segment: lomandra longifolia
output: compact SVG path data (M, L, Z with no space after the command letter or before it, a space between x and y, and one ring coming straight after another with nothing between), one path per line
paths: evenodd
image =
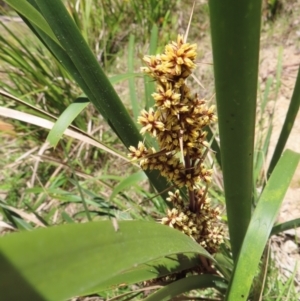
M165 47L165 53L152 56L145 56L143 60L147 66L142 68L144 72L154 79L157 85L156 92L152 94L155 101L155 107L148 110L143 110L138 118L138 123L142 125L141 133L143 134L147 132L157 140L159 149L149 148L141 141L136 148L131 145L129 157L138 161L143 170L158 170L173 186L178 188L175 192L169 192L168 201L172 202L174 208L167 211L167 216L161 219L163 223L181 231L196 241L210 253L215 253L223 241L223 231L218 222L220 213L218 208L213 209L210 204L210 200L207 196L207 185L211 182L212 170L206 168L204 162L209 149L209 145L206 140L207 132L203 129L217 120L214 110L214 105L208 108L204 99L199 99L197 95L192 95L186 82L195 67L196 51L196 44L185 43L183 37L179 35L176 42L172 42ZM189 203L180 192L179 188L187 192Z

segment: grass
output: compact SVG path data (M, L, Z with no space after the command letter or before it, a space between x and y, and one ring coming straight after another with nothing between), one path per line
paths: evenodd
M5 221L20 229L35 227L39 224L33 215L43 224L49 225L85 221L90 218L94 220L116 218L121 219L157 219L163 215L165 208L159 196L155 196L146 180L138 173L138 169L113 156L87 144L65 139L53 150L43 150L41 141L45 140L47 132L15 121L15 134L1 134L2 155L5 159L1 163L0 184L0 195L7 205L28 212L31 216L25 216L8 209L3 209ZM64 98L65 107L81 93L65 75L64 71L57 67L54 61L49 62L47 53L38 45L32 48L40 50L34 65L28 65L30 77L24 78L23 74L14 72L18 66L13 63L4 65L7 75L2 73L8 91L19 96L27 95L25 100L53 114L59 114L64 108L57 105L57 98ZM127 40L119 42L117 53L112 48L124 23L132 25L126 16L127 12L124 6L120 20L112 19L114 27L113 36L100 45L100 41L91 41L99 32L89 32L83 21L79 24L88 39L95 49L106 49L100 60L111 74L127 73ZM93 108L89 108L75 120L75 125L93 135L106 145L111 146L126 154L126 149L120 144L117 138L98 115ZM211 61L207 52L209 48L207 6L199 6L197 8L203 22L201 29L203 33L200 43L203 49L199 57L199 79L206 89L200 92L204 96L213 95L213 81ZM269 273L263 300L285 300L296 298L296 293L293 287L293 276L286 282L277 281L278 271L274 267ZM12 51L23 57L25 62L31 62L32 43L18 38L10 44L14 47ZM151 27L145 26L142 38L136 41L136 57L145 52L147 37ZM129 90L127 82L121 82L115 87L121 94L126 105L130 106ZM270 92L262 91L262 111L272 92L276 95L280 79L279 74L275 86L270 85ZM104 297L109 299L132 288L125 287L110 292ZM269 27L264 35L269 36L278 23L287 21L284 16ZM143 96L143 82L136 80L138 100ZM12 107L30 111L27 107L14 103L7 104L3 98L0 103ZM213 197L218 204L224 197L219 186ZM186 28L187 16L183 15L180 31ZM166 29L175 27L171 16L169 21L164 25ZM137 71L142 62L136 59L132 70ZM96 16L92 15L93 30L96 26ZM199 33L190 32L190 41ZM261 136L261 149L267 139ZM194 21L192 27L196 32L198 24ZM71 5L70 10L76 15L75 7ZM170 37L160 32L163 40ZM7 36L11 36L8 32L1 42L5 43ZM201 90L195 81L195 91ZM47 77L39 77L40 73L47 74ZM138 18L142 19L145 17L141 14ZM133 173L137 177L129 178ZM47 78L45 82L38 81ZM140 109L144 104L139 103ZM264 126L259 123L260 129ZM77 15L78 21L81 15ZM264 116L260 120L265 121Z

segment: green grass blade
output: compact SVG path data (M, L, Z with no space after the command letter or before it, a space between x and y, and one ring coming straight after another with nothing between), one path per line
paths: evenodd
M149 51L150 49L149 54L151 55L155 55L156 53L158 41L158 37L159 33L158 26L155 24L154 24L151 30L150 41L150 46Z
M9 235L0 239L0 279L6 279L0 282L1 300L5 301L12 300L34 301L39 300L65 300L76 295L83 295L96 292L99 287L110 279L128 271L138 270L140 266L163 257L184 253L193 253L207 257L214 261L209 254L189 237L169 227L155 223L136 221L129 221L119 222L119 230L115 232L114 225L109 221L104 222L93 222L82 224L70 224ZM149 264L149 269L155 271L156 264ZM154 277L160 274L157 269L157 274L153 273Z
M75 222L64 210L61 214L62 217L65 222L70 223L75 223Z
M295 219L291 220L290 221L275 225L272 229L270 236L271 235L276 235L287 230L294 229L300 227L300 218Z
M229 257L224 254L220 252L214 255L214 257L217 262L216 266L217 264L218 269L225 278L225 279L230 280L233 269L233 261Z
M31 225L21 218L14 216L12 216L12 218L17 229L22 230L27 230L25 231L32 230L33 230L33 227Z
M265 85L265 89L262 102L261 101L260 109L261 117L262 119L262 115L266 108L267 103L269 98L270 88L273 82L273 81L272 77L268 77Z
M73 102L75 103L70 104L66 109L59 117L52 128L47 137L47 139L49 142L51 146L56 147L57 144L63 135L65 131L71 124L76 117L86 108L89 103L88 99L84 97L80 97Z
M261 100L260 98L260 113L257 118L258 134L256 137L255 149L253 163L254 161L254 171L253 175L254 189L254 200L257 200L256 186L258 183L266 158L267 152L268 152L269 142L271 136L272 130L272 123L270 119L268 121L268 128L266 136L262 134L264 131L264 123L265 119L264 114L269 97L270 92L270 88L273 82L272 77L268 77L265 86L264 94L260 89Z
M233 258L236 259L246 231L251 215L251 210L253 182L252 172L253 166L254 132L255 122L258 66L261 11L261 0L253 0L238 1L232 0L210 0L209 4L215 80L216 96L218 111L221 155L222 163L230 239L232 247Z
M115 186L110 197L110 200L114 200L112 199L120 192L129 187L131 187L138 184L140 182L147 179L144 172L143 171L139 171L135 173L134 173L129 176L128 175L125 179L118 183L119 184Z
M138 77L142 77L144 75L141 73L127 73L123 74L120 74L109 77L109 79L112 85L114 85L125 80L127 80Z
M206 130L207 132L207 140L211 142L210 148L215 152L215 157L220 167L222 167L221 156L220 146L215 138L215 134L209 126Z
M38 220L45 226L49 226L49 223L38 213L36 211L28 202L24 202L24 203L27 207L29 211L29 212L33 213Z
M274 100L277 101L279 92L281 86L281 82L282 66L283 48L281 45L279 48L278 59L278 61L276 71L276 80L275 95Z
M288 300L295 300L297 299L293 299L289 297L292 287L293 289L293 283L297 282L297 279L295 279L296 274L298 270L297 267L298 263L297 261L293 272L293 273L288 279L280 291L280 292L275 301ZM298 297L294 296L298 299L300 295L298 294L297 293Z
M4 33L0 37L1 44L6 46L1 48L1 59L4 61L8 61L9 64L17 68L21 68L25 70L33 73L37 71L32 68L31 64L37 66L41 66L39 59L37 59L37 56L32 53L32 49L29 49L28 45L23 42L18 34L14 34L13 30L10 30L8 26L0 20L0 25L4 28L0 30ZM43 74L39 73L38 75L40 78ZM45 69L42 70L46 73L43 73L48 75ZM17 42L11 42L11 40L15 40ZM28 59L24 59L25 56Z
M300 105L300 68L299 68L295 86L291 100L281 132L273 155L270 164L267 175L270 176L270 175L281 155L286 144L288 138L293 127Z
M225 279L218 276L210 275L196 275L181 279L163 287L156 292L151 295L142 301L164 301L173 300L177 296L188 291L198 289L204 289L210 287L216 288L222 292L226 291L227 284Z
M137 120L140 110L136 93L135 88L135 82L134 78L130 78L128 79L129 87L130 98L131 104L131 108L133 112L134 120ZM135 54L134 49L135 43L135 39L134 35L130 35L129 39L128 56L128 72L133 74L134 70Z
M256 157L254 160L254 177L253 175L254 183L254 187L256 186L257 182L262 171L262 169L265 163L269 147L271 137L273 128L272 123L269 123L266 135L264 139L262 147L257 151Z
M151 96L155 91L155 84L153 80L148 76L144 75L145 98L145 108L148 109L154 106L154 100L152 96ZM157 25L153 25L151 32L150 41L150 50L149 54L151 55L155 55L156 54L158 38L158 29Z
M53 33L53 32L45 20L39 12L31 5L26 1L14 0L3 0L19 13L26 18L31 22L34 24L44 32L52 39L57 42L59 42Z
M233 274L227 296L227 301L247 300L248 295L264 249L270 234L281 204L300 159L300 154L287 150L280 159L271 176L260 198L249 225Z
M110 126L122 141L127 148L132 145L136 146L142 138L135 124L129 115L116 92L103 72L91 50L75 25L68 12L60 0L47 1L37 0L36 2L50 26L77 69L80 76L83 80L85 85L81 87L89 99L95 106L107 121ZM162 177L157 177L157 173L151 172L147 172L148 176L158 192L165 190L167 186L166 182Z

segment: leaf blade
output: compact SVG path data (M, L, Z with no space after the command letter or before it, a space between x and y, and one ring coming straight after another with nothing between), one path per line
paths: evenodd
M228 220L229 231L232 248L233 258L235 260L240 250L251 216L252 195L253 187L253 159L257 85L261 14L261 0L247 0L243 1L227 0L223 1L209 0L211 35L213 52L215 84L219 126L221 155Z
M270 234L278 212L282 201L300 159L300 154L287 150L281 158L274 170L261 196L250 223L235 267L228 292L227 301L246 300L262 254L265 246Z
M66 129L70 126L73 121L87 106L90 103L88 99L84 97L80 97L77 99L67 107L61 115L60 115L52 128L49 133L46 140L50 143L51 146L56 147L57 144L62 137Z
M210 287L213 287L222 291L224 291L227 285L225 279L218 276L210 275L195 275L185 278L181 279L170 284L166 286L149 296L143 301L164 301L171 300L175 297L181 294L189 291L195 289L202 289Z
M5 298L1 300L42 300L37 298L28 299L24 297L33 290L38 296L48 300L63 300L73 296L91 293L103 283L113 277L162 257L182 253L191 253L200 254L214 261L210 255L189 237L169 227L155 223L138 221L124 221L119 223L119 231L115 231L111 221L104 222L93 222L82 224L70 224L9 235L0 239L1 266L7 267L0 269L0 278L7 281L0 281L0 289L2 296L8 295L11 299ZM15 279L21 279L30 286L20 286L20 290L14 290ZM22 247L22 253L18 252Z

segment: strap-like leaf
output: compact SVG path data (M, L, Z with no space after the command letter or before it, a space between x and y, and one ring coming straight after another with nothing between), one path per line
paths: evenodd
M289 136L291 131L300 107L300 68L299 68L296 82L292 97L289 106L284 123L272 158L270 164L267 175L269 176L274 168L281 155Z
M246 300L252 284L253 279L257 270L259 262L268 239L274 223L281 204L297 166L300 158L300 154L298 154L289 150L286 150L274 170L260 198L249 225L235 268L226 300L232 301L241 300Z
M1 301L22 300L22 301L49 300L57 301L66 299L76 295L82 295L92 293L109 285L118 285L120 280L126 283L127 279L120 275L131 275L129 280L144 280L148 277L153 278L157 277L163 272L167 272L157 260L161 258L183 253L198 254L214 260L208 253L189 237L169 227L155 223L138 221L120 221L117 232L110 220L105 222L94 222L83 224L70 224L9 235L0 239L0 283ZM172 272L180 264L173 258ZM148 264L148 272L141 266ZM138 273L141 268L141 278ZM156 261L152 265L150 261Z
M53 127L49 133L47 139L49 142L51 146L55 147L63 135L65 131L71 124L76 117L80 114L82 110L84 110L89 103L88 99L84 97L80 97L76 100L66 108L64 112L60 115Z
M206 288L211 287L215 288L223 293L226 290L227 284L225 279L217 276L211 275L197 275L195 276L187 277L172 283L166 286L159 290L155 293L143 300L146 301L166 301L170 300L180 294L196 289L202 289Z
M293 229L300 227L300 218L297 218L280 224L275 225L272 230L271 233L271 235L275 235L288 230Z
M219 126L222 165L230 239L232 248L233 257L234 261L238 254L251 217L252 193L253 187L252 183L255 117L259 50L261 10L261 0L245 0L241 1L229 0L208 0L210 11L211 37L212 41L215 84Z
M39 12L31 5L26 1L14 0L5 0L3 1L7 3L19 13L39 28L56 42L58 43L58 42L53 32L45 20Z

